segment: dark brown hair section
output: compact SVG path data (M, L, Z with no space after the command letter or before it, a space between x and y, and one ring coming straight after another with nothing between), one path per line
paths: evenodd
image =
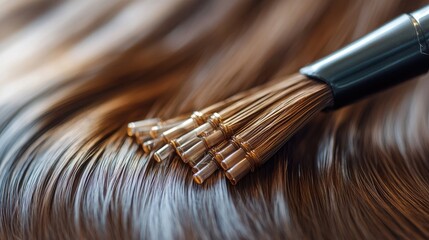
M197 109L274 78L294 73L302 66L365 34L398 14L416 9L424 1L374 0L356 1L329 0L251 1L191 1L179 0L168 2L71 1L66 3L43 1L29 5L10 4L0 14L0 19L11 19L1 23L0 48L0 239L159 239L192 238L263 239L267 238L322 239L420 239L429 238L429 79L425 76L333 113L322 113L289 141L268 163L233 187L220 174L201 186L193 184L191 170L178 160L157 164L126 136L126 122L154 116L171 117Z

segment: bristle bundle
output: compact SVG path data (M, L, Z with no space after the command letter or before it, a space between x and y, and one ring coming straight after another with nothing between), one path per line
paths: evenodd
M129 123L127 133L131 136L136 136L137 141L143 141L143 150L147 153L153 153L154 159L158 162L162 162L172 158L173 154L177 153L181 159L191 167L194 174L193 179L197 184L201 184L219 169L225 171L225 175L234 185L247 174L266 162L286 141L319 112L330 105L333 101L330 89L326 84L308 79L304 76L297 74L283 80L271 83L246 91L194 113L187 119L180 117L164 121L152 119Z

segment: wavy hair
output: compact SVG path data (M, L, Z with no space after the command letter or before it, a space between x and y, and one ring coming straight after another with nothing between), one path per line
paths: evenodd
M60 2L39 0L28 3L21 1L3 2L0 16L0 239L239 239L396 239L400 238L421 239L429 238L429 82L428 76L424 76L333 113L322 113L297 134L259 170L247 176L237 185L233 187L220 173L201 186L193 184L191 171L180 160L157 164L126 136L126 124L131 121L156 116L168 118L209 105L241 91L278 77L294 73L302 66L367 33L396 15L420 7L425 1L385 0L346 1L342 0L213 1L180 0L158 1L76 1Z

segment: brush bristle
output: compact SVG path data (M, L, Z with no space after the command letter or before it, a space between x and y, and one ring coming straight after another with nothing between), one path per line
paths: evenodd
M328 85L309 79L302 75L297 74L281 80L272 82L238 94L224 101L217 103L191 115L188 119L180 118L175 118L175 121L167 120L167 124L152 123L152 131L148 131L145 125L146 137L153 137L142 145L146 153L158 151L154 155L157 161L161 162L171 158L172 154L179 153L180 158L194 168L194 180L200 185L218 169L222 169L231 183L235 184L248 173L264 163L294 134L318 113L333 103L333 96ZM132 135L136 132L134 123L129 123L128 128L128 135ZM213 160L205 162L205 158Z

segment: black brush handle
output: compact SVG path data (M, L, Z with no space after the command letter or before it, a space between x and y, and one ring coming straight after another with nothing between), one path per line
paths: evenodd
M377 92L416 76L427 72L429 68L429 5L410 14L405 14L397 18L369 34L336 52L301 69L300 72L310 78L325 82L331 87L334 97L334 104L331 108L338 108L353 102L372 93Z

